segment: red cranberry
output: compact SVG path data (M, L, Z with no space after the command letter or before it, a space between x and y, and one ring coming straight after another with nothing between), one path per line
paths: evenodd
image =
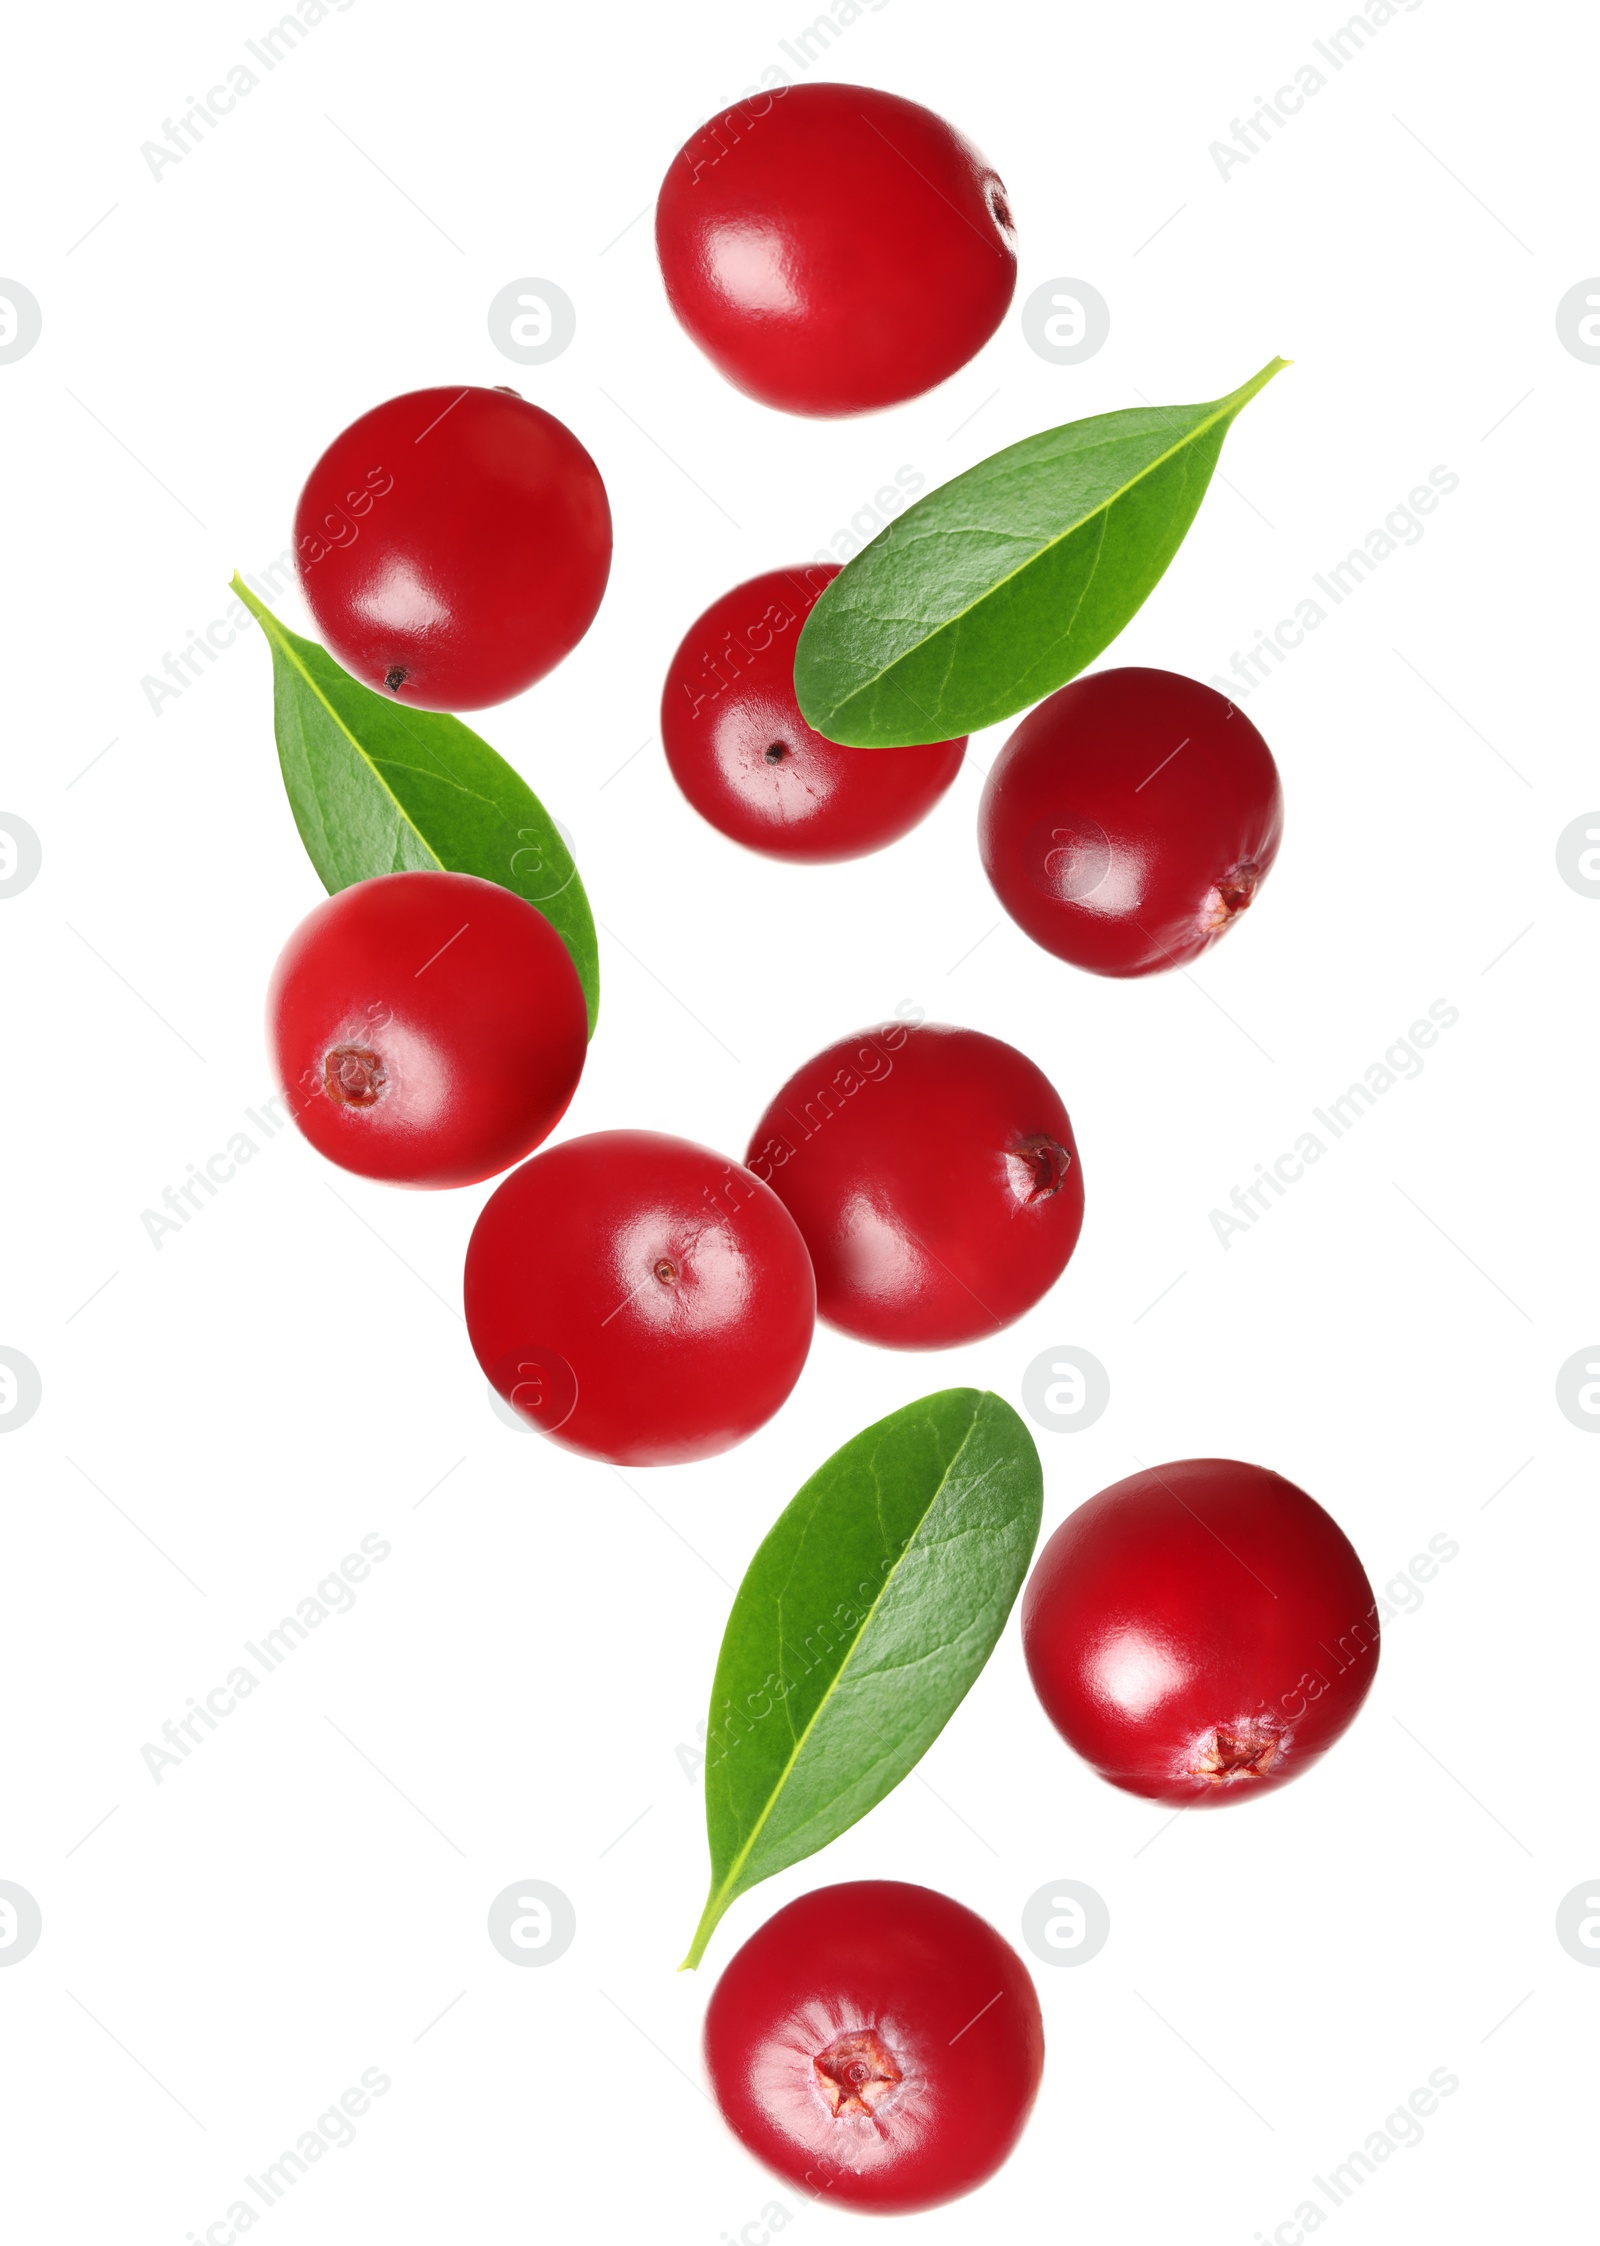
M1082 1178L1068 1113L1043 1072L1015 1048L969 1028L889 1022L836 1043L795 1072L756 1126L746 1160L786 1202L812 1254L821 1317L861 1338L900 1348L940 1348L992 1334L1029 1310L1057 1280L1076 1246L1085 1206Z
M1024 1652L1038 1697L1062 1736L1108 1780L1136 1794L1188 1807L1236 1802L1308 1770L1349 1725L1370 1690L1379 1657L1379 1628L1373 1591L1353 1547L1333 1519L1304 1491L1267 1469L1230 1460L1198 1459L1143 1470L1088 1499L1048 1539L1025 1590L1022 1611Z
M686 1140L645 1131L615 1130L570 1140L527 1163L499 1186L481 1211L468 1245L464 1283L466 1320L473 1348L492 1386L543 1432L575 1451L618 1464L653 1465L698 1460L732 1447L767 1421L788 1397L808 1354L815 1317L815 1287L804 1242L778 1197L740 1165Z
M279 1080L300 1131L332 1162L370 1177L414 1186L445 1187L479 1182L526 1156L557 1124L577 1086L586 1055L587 1019L583 993L571 957L550 923L522 898L497 884L453 871L412 871L378 877L344 888L314 908L293 932L276 965L268 997L268 1035Z
M1261 734L1234 704L1198 681L1160 670L1127 667L1081 677L1039 704L1012 734L992 767L980 809L980 847L986 871L1005 910L1041 947L1076 965L1108 976L1131 977L1183 964L1214 942L1250 903L1277 855L1282 825L1282 796L1276 764Z
M708 2005L703 2046L713 2088L724 2117L749 2150L798 2187L845 2206L883 2214L938 2207L989 2179L1010 2156L1034 2103L1043 2069L1043 2031L1038 1999L1024 1963L988 1923L953 1899L925 1887L888 1881L860 1881L814 1890L783 1907L744 1944L724 1971Z
M733 384L764 403L800 414L842 415L901 403L940 383L966 363L993 334L1011 301L1016 273L1015 234L1004 186L980 153L940 116L899 96L857 86L814 82L741 102L697 129L672 163L658 197L655 238L668 297L685 330Z
M311 470L294 519L297 563L307 603L332 653L359 680L426 709L462 710L504 701L543 677L578 643L595 617L609 574L613 530L605 489L592 458L562 422L507 390L456 386L409 392L369 411L338 436Z
M664 746L673 775L696 811L731 839L773 856L820 863L855 858L894 842L922 819L947 789L961 766L966 740L874 750L837 745L810 728L800 713L793 686L794 647L807 614L840 565L821 564L767 573L742 584L713 604L689 630L672 661L663 694L661 719Z

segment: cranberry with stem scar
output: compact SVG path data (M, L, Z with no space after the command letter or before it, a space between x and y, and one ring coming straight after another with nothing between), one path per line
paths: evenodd
M1058 1093L1032 1061L1007 1043L970 1029L895 1021L838 1042L804 1065L777 1094L753 1133L746 1161L788 1205L812 1253L821 1317L864 1339L900 1348L942 1348L997 1332L1031 1308L1058 1279L1077 1244L1085 1192L1071 1123Z
M1230 1460L1198 1459L1143 1470L1088 1499L1053 1533L1037 1560L1021 1603L1025 1660L1043 1708L1067 1742L1111 1782L1136 1794L1190 1808L1235 1803L1309 1769L1353 1721L1371 1687L1379 1655L1379 1627L1373 1589L1348 1538L1322 1507L1296 1486L1267 1469Z
M359 680L420 708L461 711L499 702L523 691L559 663L588 631L606 586L612 547L611 517L600 473L582 444L557 418L506 390L457 385L408 393L372 409L337 436L311 470L296 510L294 551L304 594L321 633L338 661Z
M836 2204L874 2213L906 2213L942 2205L988 2180L1010 2155L1034 2104L1043 2068L1043 2028L1037 1997L1024 1963L991 1926L957 1901L923 1886L863 1880L812 1891L778 1911L738 1951L717 1982L705 2020L705 2058L719 2108L749 2150L790 2182Z
M618 1465L670 1464L711 1456L744 1439L778 1411L809 1354L816 1292L805 1244L777 1195L737 1163L685 1140L647 1131L614 1130L569 1140L530 1161L502 1183L480 1213L467 1250L463 1297L470 1342L489 1381L534 1426L567 1448Z
M1197 681L1161 670L1125 668L1082 676L1037 706L1011 735L991 769L980 807L980 850L990 881L1010 917L1043 948L1076 965L1107 976L1133 977L1184 964L1211 945L1253 901L1277 854L1282 830L1282 795L1275 761L1257 729L1230 701Z
M660 190L656 214L657 250L669 301L683 327L731 383L765 404L799 414L837 416L899 404L945 380L969 360L995 332L1011 301L1016 275L1015 231L1005 188L981 154L942 117L897 95L854 85L812 82L740 102L699 127L675 157Z
M444 1188L481 1181L523 1158L555 1127L577 1087L587 1050L587 1012L576 968L555 929L531 904L498 884L460 873L420 870L376 877L342 889L314 908L288 939L274 972L268 999L268 1032L278 1077L294 1121L319 1152L346 1169L396 1184Z
M810 728L800 713L793 686L794 649L808 612L838 572L838 564L816 564L765 573L738 586L711 605L686 634L669 667L661 704L662 737L668 764L682 792L707 821L732 840L771 856L820 864L856 858L895 842L925 816L953 782L964 756L965 739L875 750L838 745Z

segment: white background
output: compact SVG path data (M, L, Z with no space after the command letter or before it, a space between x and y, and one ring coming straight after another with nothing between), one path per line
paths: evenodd
M1592 1701L1596 1444L1555 1408L1555 1376L1595 1338L1593 959L1600 909L1557 877L1558 834L1599 800L1591 692L1599 378L1558 341L1556 302L1600 257L1593 194L1594 36L1577 11L1426 2L1400 13L1250 162L1223 180L1208 149L1345 19L1301 0L1033 11L885 0L806 73L781 47L805 10L712 0L689 11L377 1L335 13L158 182L139 147L276 19L235 3L33 11L12 21L0 267L44 311L43 339L1 384L7 740L2 799L39 832L44 862L0 922L7 1063L0 1340L37 1364L43 1407L3 1447L1 1872L38 1898L45 1934L0 1982L0 2107L9 2234L178 2246L376 2067L391 2079L354 2142L259 2215L268 2240L775 2236L776 2199L805 2240L859 2221L779 2190L724 2131L699 2076L698 2032L715 1971L773 1908L842 1878L891 1875L944 1888L1018 1940L1023 1902L1049 1880L1090 1882L1107 1899L1111 1939L1076 1970L1037 1965L1049 2057L1040 2106L1014 2161L981 2196L915 2222L917 2237L1240 2241L1296 2237L1294 2207L1436 2068L1460 2078L1418 2145L1395 2152L1326 2223L1340 2240L1545 2235L1575 2215L1588 2140L1598 1975L1555 1941L1559 1899L1597 1872ZM457 1312L463 1244L486 1189L425 1197L323 1167L291 1130L154 1248L140 1214L224 1144L269 1088L261 995L288 930L319 896L276 773L268 660L251 630L158 716L140 681L225 609L234 566L258 572L284 549L300 482L357 412L410 387L509 381L574 427L600 464L617 520L615 573L599 618L552 678L478 722L571 831L602 936L602 1027L563 1133L644 1125L738 1152L769 1094L800 1059L906 999L1021 1046L1067 1098L1089 1192L1082 1246L1055 1293L1019 1327L935 1359L822 1333L784 1412L747 1445L705 1466L632 1474L628 1484L491 1414ZM1076 974L1006 922L973 845L981 777L1004 732L977 737L950 796L908 841L826 871L776 867L701 824L671 786L655 732L660 680L682 631L738 579L795 561L910 463L931 485L1036 428L1136 401L1187 402L1233 388L1277 350L1294 360L1230 436L1221 476L1170 573L1115 650L1206 678L1289 614L1436 464L1459 475L1419 544L1401 549L1250 698L1287 794L1278 869L1245 922L1192 972L1132 986ZM674 1972L701 1904L705 1862L692 1748L729 1599L753 1547L799 1480L865 1422L934 1387L973 1381L1017 1401L1023 1368L1070 1342L1110 1374L1105 1416L1082 1434L1041 1434L1047 1527L1137 1460L1212 1453L1270 1464L1321 1499L1383 1587L1436 1535L1460 1550L1388 1631L1376 1689L1354 1731L1305 1782L1240 1810L1167 1823L1100 1782L1057 1739L1033 1701L1014 1624L920 1775L822 1856L737 1904L698 1976ZM1018 302L995 341L940 392L851 425L783 418L743 399L695 353L666 308L647 207L677 144L773 64L793 75L856 78L927 102L968 131L1006 180L1021 227ZM1243 1238L1221 1247L1208 1217L1438 999L1460 1009L1418 1078L1400 1084ZM163 1724L218 1682L366 1533L392 1555L330 1622L158 1787L140 1758ZM578 311L570 350L547 368L514 368L491 347L485 313L523 275L559 282ZM1041 281L1081 276L1112 311L1105 349L1078 367L1046 365L1023 341L1017 313ZM511 1882L542 1878L573 1900L578 1934L564 1958L521 1971L485 1935L488 1902Z

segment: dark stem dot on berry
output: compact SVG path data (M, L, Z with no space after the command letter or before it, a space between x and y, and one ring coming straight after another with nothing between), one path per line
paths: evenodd
M787 745L779 741L774 741L768 745L764 753L765 761L774 765L780 763L789 753Z
M402 666L397 665L389 667L385 675L384 684L389 691L397 692L408 676L408 670Z
M654 1276L664 1285L675 1284L679 1276L678 1267L670 1258L662 1257L654 1264Z

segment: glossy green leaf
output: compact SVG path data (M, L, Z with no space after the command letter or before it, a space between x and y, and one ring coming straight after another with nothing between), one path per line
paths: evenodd
M760 1546L738 1591L717 1662L708 1727L705 1783L712 1887L685 1964L696 1965L728 1904L752 1886L820 1849L856 1822L904 1778L944 1726L989 1658L1023 1580L1041 1526L1042 1478L1036 1447L1018 1414L993 1393L955 1388L926 1397L864 1430L834 1454L800 1490Z
M444 868L492 880L524 897L550 921L570 952L584 992L592 1036L599 1004L598 952L591 910L569 852L548 813L511 765L457 717L398 704L353 680L320 646L290 631L234 576L231 588L260 624L272 651L276 737L280 763L295 822L315 869L330 893L381 873Z
M1059 688L1096 658L1134 616L1173 559L1204 496L1229 426L1242 407L1288 362L1277 358L1238 390L1210 404L1120 411L1065 425L1011 445L925 497L888 525L827 587L808 616L796 649L794 679L802 714L825 737L851 746L880 747L946 740L1000 722Z

